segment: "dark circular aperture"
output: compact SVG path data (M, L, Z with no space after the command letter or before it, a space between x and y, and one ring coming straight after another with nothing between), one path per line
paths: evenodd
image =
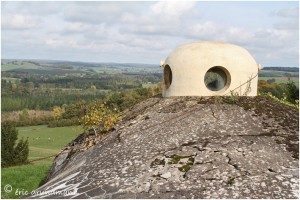
M172 73L171 69L167 64L164 68L164 83L166 88L169 88L172 82Z
M213 91L218 91L222 89L226 86L227 82L227 76L224 70L220 67L211 67L206 73L204 79L205 84L207 88Z

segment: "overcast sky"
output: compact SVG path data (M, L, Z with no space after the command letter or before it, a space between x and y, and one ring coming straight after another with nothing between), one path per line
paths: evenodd
M299 5L297 1L267 2L221 2L185 1L173 2L169 1L159 2L109 2L104 1L100 2L2 2L1 11L1 26L2 30L1 43L1 58L41 59L98 62L121 62L159 64L160 60L164 60L175 47L184 43L196 41L220 41L233 43L245 47L262 66L299 66Z

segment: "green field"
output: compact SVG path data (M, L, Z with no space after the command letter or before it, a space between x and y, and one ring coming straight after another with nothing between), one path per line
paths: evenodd
M259 71L259 76L262 77L288 77L288 76L293 77L299 77L299 72L291 72L283 71L267 70L263 70Z
M87 73L103 73L110 74L133 73L141 74L150 73L161 73L160 67L150 67L143 64L107 64L103 63L93 64L93 66L85 66L90 64L88 63L83 63L77 64L72 62L66 63L54 63L50 61L47 63L41 61L37 61L31 62L33 61L19 60L13 60L9 61L1 63L1 71L9 71L13 70L14 71L31 73L38 74L51 74L62 75L66 73L72 73L76 74ZM66 65L71 68L66 69L62 66Z
M157 83L143 83L142 86L144 88L153 87L157 86Z
M266 81L271 79L275 79L275 83L287 83L289 81L288 77L259 77L259 80L264 80ZM295 83L298 87L299 83L299 78L297 77L290 77L290 81L296 82Z
M37 65L29 62L23 61L13 61L15 62L10 62L6 64L1 65L1 71L5 71L19 69L38 69L41 67Z
M36 126L22 127L18 128L19 132L18 138L28 138L29 144L29 160L33 160L57 154L67 144L78 136L83 131L81 127L66 127L48 128L44 125L40 126ZM28 165L19 166L6 168L2 168L1 173L1 191L2 193L1 198L19 198L25 194L16 194L17 189L26 191L30 192L40 186L45 178L52 164L54 157L52 157L47 159L36 161ZM12 192L8 193L4 192L4 187L8 184L12 186Z

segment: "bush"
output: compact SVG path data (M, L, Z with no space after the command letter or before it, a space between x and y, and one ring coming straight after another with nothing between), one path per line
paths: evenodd
M1 165L2 167L6 167L18 164L23 164L27 162L29 150L28 144L28 140L25 140L25 142L22 138L15 147L16 141L18 137L18 132L14 123L10 122L3 122L1 128L1 146L2 156Z
M95 135L97 135L97 131L98 129L99 133L103 133L108 131L115 125L117 121L121 119L118 112L119 112L117 108L112 108L112 109L107 106L105 102L101 104L97 104L97 102L95 102L90 108L87 114L81 118L81 123L84 129L88 130L92 129L94 131Z
M28 140L23 140L23 137L18 143L16 147L15 146L14 155L14 164L20 164L27 163L28 156L29 152L28 144Z
M297 87L293 81L288 81L290 82L286 83L285 88L285 92L287 101L292 102L290 103L295 103L297 99L298 101L299 99L299 88L297 88Z
M64 119L54 120L49 122L48 125L49 128L58 127L73 126L80 125L79 119L77 118L73 118L71 119Z

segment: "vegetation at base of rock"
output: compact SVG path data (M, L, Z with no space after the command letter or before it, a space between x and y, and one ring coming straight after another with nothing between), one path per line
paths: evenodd
M295 101L296 102L292 103L289 101L288 100L286 96L284 96L284 97L280 99L276 97L269 93L265 94L259 94L263 96L268 96L277 101L285 105L299 109L299 100L295 100Z
M24 164L28 162L28 157L29 151L28 142L27 138L25 141L23 138L16 143L16 142L18 138L18 132L16 128L14 123L10 122L6 122L2 124L1 125L1 157L2 155L1 163L1 167L6 167L14 165Z

